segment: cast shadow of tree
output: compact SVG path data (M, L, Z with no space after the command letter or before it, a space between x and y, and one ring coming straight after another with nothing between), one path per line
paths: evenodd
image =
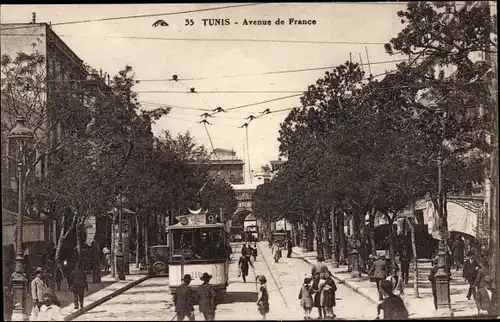
M255 292L228 292L225 297L221 304L239 303L248 302L256 302L257 300L257 293Z

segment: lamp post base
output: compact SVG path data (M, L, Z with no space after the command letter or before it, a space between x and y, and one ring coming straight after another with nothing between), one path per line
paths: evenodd
M120 280L125 280L124 262L123 253L117 252L116 257L117 275L117 279Z
M26 306L26 299L27 283L28 281L24 275L24 274L18 272L14 272L11 277L12 285L13 300L14 308L12 316L12 321L27 321L28 319L27 311Z

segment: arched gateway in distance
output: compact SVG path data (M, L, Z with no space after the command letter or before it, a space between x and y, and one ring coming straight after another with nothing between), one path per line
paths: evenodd
M233 184L232 186L235 191L238 204L237 208L233 214L232 218L230 222L231 232L234 234L239 234L243 235L245 224L244 225L245 219L253 219L252 200L252 196L255 191L258 184ZM256 225L259 225L258 220Z

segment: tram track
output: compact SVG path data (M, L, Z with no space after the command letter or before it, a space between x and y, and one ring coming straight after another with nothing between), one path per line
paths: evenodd
M252 267L253 282L255 286L255 291L258 295L258 285L257 277L261 275L267 276L268 292L271 293L278 291L279 297L279 302L283 303L285 308L289 311L289 306L285 296L282 290L283 287L279 279L273 271L268 258L263 254L260 243L257 243L257 249L260 256L257 258L263 258L260 262L264 264L265 269L260 269L259 273L255 268L255 262L252 262ZM240 257L241 253L240 253L243 242L240 242L231 244L232 252L230 265L238 265L238 261ZM171 321L175 321L177 317L173 303L173 299L166 304L173 311L169 311L164 320ZM195 308L195 316L196 320L203 320L203 316ZM268 285L273 283L275 287ZM229 289L227 293L231 293Z

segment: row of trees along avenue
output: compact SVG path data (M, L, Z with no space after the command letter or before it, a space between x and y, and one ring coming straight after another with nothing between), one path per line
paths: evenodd
M484 172L491 150L488 138L493 102L485 72L492 66L488 61L473 62L470 57L473 52L488 53L493 42L490 38L490 31L496 35L487 7L477 6L470 10L457 11L454 7L445 10L425 2L410 2L405 10L398 13L405 28L385 45L386 51L392 55L400 54L408 56L408 61L400 63L381 80L364 73L358 64L349 62L338 66L310 86L301 98L302 106L293 109L282 124L279 134L280 152L287 160L282 171L270 182L258 187L253 197L256 215L268 222L285 218L294 224L301 223L305 229L307 238L306 248L311 249L315 235L318 254L330 259L331 251L326 226L333 210L337 228L343 226L344 212L354 222L353 245L362 253L376 253L373 234L374 218L377 213L385 216L392 228L395 216L424 196L430 196L436 210L441 202L445 207L439 223L446 226L446 197L448 193L459 191L471 183L484 182ZM348 246L343 229L339 229L334 245L340 245L340 261L346 260ZM444 177L442 198L438 194L438 179L437 162L442 156ZM456 70L452 77L446 77L436 69L441 66L450 66ZM390 253L393 260L395 249L395 233L390 229ZM368 226L364 222L367 213L369 217ZM486 113L470 113L482 110Z
M198 146L189 132L174 138L166 131L158 138L154 138L150 124L171 112L169 107L143 110L132 87L139 82L134 79L133 67L127 66L112 78L105 96L91 95L87 87L75 88L72 82L55 82L50 103L44 94L49 88L45 79L45 58L37 52L31 54L19 53L16 57L2 56L2 145L6 140L5 133L13 127L17 116L27 117L26 125L35 131L35 138L27 172L26 199L26 212L30 217L50 221L57 220L59 229L54 262L59 266L76 245L78 264L81 260L82 246L85 241L85 224L90 215L106 216L109 211L117 206L117 194L127 199L126 207L135 211L137 224L141 216L147 227L160 215L175 216L186 213L189 206L194 207L199 202L204 207L217 212L222 208L225 214L235 212L236 200L232 186L208 176L207 167L210 155L203 146ZM48 133L59 125L57 145L49 140ZM34 170L44 158L49 158L42 173ZM117 220L116 212L112 217L113 223Z

